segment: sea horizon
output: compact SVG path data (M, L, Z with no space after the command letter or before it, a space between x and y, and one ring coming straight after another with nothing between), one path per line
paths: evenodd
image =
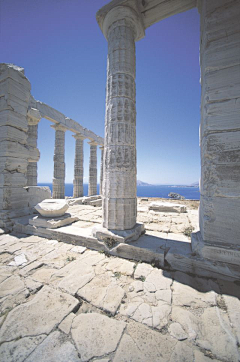
M200 200L200 194L199 187L192 186L186 185L162 185L151 185L137 186L137 197L155 197L171 199L170 198L168 193L173 192L179 194L187 199ZM65 183L65 196L69 197L73 196L73 183ZM83 184L83 190L84 196L88 196L88 184ZM52 193L52 183L46 183L38 183L38 186L48 186ZM99 194L99 184L97 184L97 194Z

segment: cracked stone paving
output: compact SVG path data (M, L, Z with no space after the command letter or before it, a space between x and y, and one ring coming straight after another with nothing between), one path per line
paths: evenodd
M0 306L1 310L0 323L0 361L56 362L89 361L115 362L122 361L195 361L199 362L230 361L240 361L240 289L239 284L218 279L201 278L178 271L162 270L155 266L138 261L126 260L80 246L39 237L16 233L0 235ZM189 203L188 212L184 214L146 212L146 208L143 201L139 206L139 221L145 223L146 230L151 234L160 233L167 239L177 235L180 240L189 244L190 240L184 231L190 227L196 230L197 224L197 206ZM80 226L101 222L101 208L87 207L78 214Z

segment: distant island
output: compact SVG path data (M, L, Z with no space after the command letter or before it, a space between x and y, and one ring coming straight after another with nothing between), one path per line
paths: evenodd
M144 182L140 180L137 180L137 186L151 186L153 185Z

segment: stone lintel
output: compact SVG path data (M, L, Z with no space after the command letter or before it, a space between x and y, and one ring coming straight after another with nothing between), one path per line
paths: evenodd
M143 24L145 29L158 22L176 14L187 11L197 6L199 8L201 0L149 0L145 1L135 0L113 0L104 6L97 12L96 17L99 26L102 31L104 19L106 15L110 10L119 6L131 7L141 15Z
M191 244L192 250L196 255L209 260L214 261L225 262L228 264L233 264L239 266L240 264L240 248L236 245L230 245L232 244L227 245L221 244L222 245L214 244L210 243L203 240L200 231L196 232L197 233L192 233L191 238Z
M112 230L102 227L97 227L93 228L92 235L98 239L99 241L103 241L104 242L108 245L110 243L126 243L130 242L135 241L143 234L145 233L144 223L137 223L134 228L127 230Z
M61 124L67 128L67 130L68 130L74 133L79 133L84 134L86 138L93 140L97 140L98 144L104 145L104 139L96 134L90 130L82 126L77 122L71 118L67 117L62 113L44 103L34 99L31 95L30 100L30 107L35 108L40 112L42 118L48 119L49 121L54 123L55 124Z
M38 110L34 108L29 108L27 112L27 116L28 124L31 125L37 125L41 119L42 117L39 111L40 110Z

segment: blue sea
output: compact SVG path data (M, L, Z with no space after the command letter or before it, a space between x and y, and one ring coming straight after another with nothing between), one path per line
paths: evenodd
M171 192L177 193L183 196L187 199L199 200L200 199L200 195L199 188L197 187L178 186L172 185L151 185L147 186L137 186L137 196L140 197L152 197L169 198L168 195ZM72 196L73 194L73 184L65 184L65 196ZM83 186L84 192L84 196L88 196L88 184L84 184ZM39 186L49 186L52 192L52 184L50 183L38 183ZM97 185L97 191L99 194L99 185Z

